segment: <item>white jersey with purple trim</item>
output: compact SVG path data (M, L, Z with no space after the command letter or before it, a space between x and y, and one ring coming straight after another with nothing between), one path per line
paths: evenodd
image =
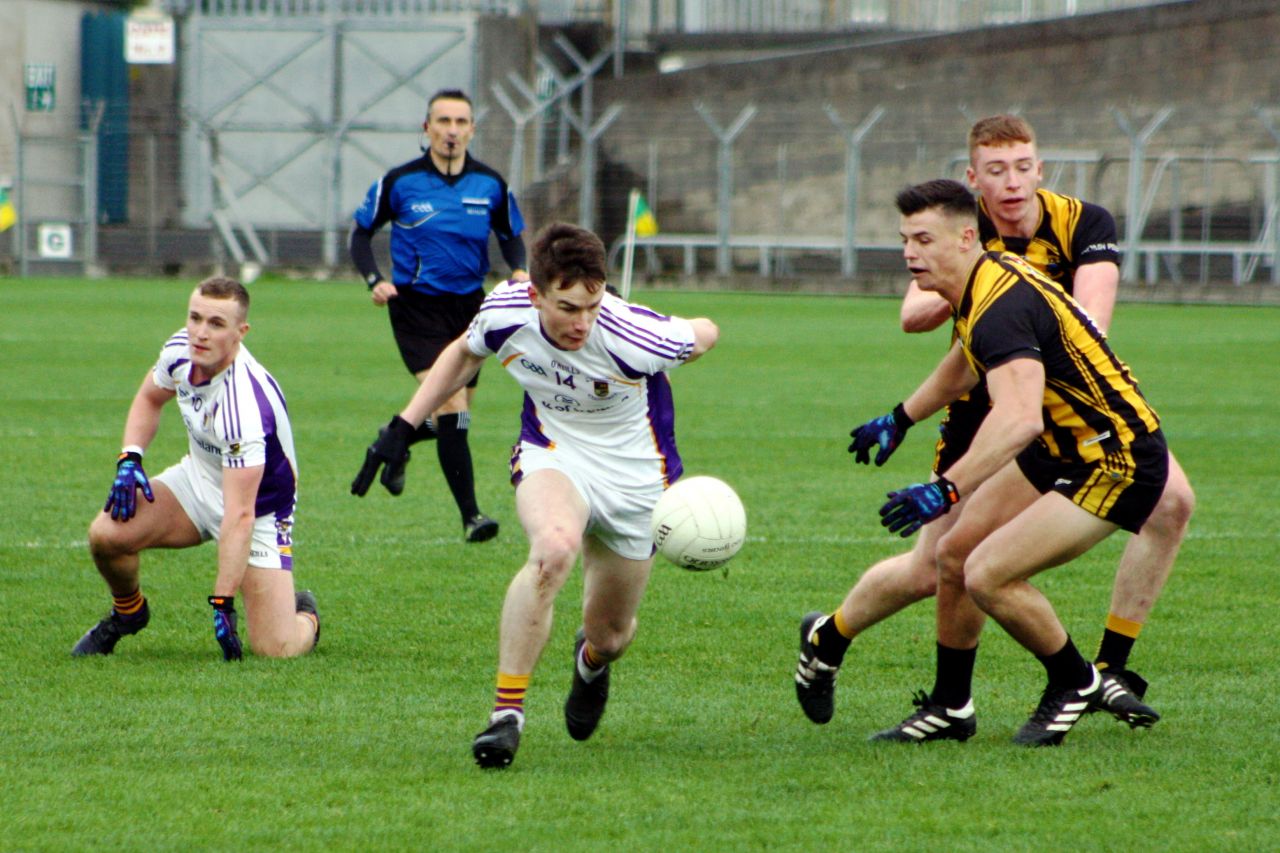
M547 340L528 294L529 283L503 282L488 295L467 331L467 347L477 356L495 355L525 391L520 440L555 451L559 447L583 460L605 477L616 477L619 485L643 486L676 481L683 468L676 447L671 389L664 372L685 362L694 349L694 331L688 320L665 316L607 293L585 346L575 351L565 351Z
M281 519L292 515L296 501L297 469L292 433L283 393L274 379L242 344L231 366L203 384L193 385L190 380L191 365L187 331L183 328L167 340L151 373L156 386L176 392L179 410L189 434L189 454L206 481L220 489L223 468L265 467L255 504L256 517L272 514Z

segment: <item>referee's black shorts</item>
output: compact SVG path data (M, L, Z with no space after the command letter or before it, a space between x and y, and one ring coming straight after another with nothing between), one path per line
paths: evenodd
M398 295L387 302L389 317L395 340L406 368L413 374L426 370L434 363L443 349L465 332L478 310L485 296L484 288L477 288L473 293L428 295L406 286L398 286ZM478 381L478 374L466 386L474 389Z

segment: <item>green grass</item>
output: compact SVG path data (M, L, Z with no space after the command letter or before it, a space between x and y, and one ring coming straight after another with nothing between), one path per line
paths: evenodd
M803 850L1274 849L1280 846L1277 588L1280 311L1252 308L1121 305L1112 338L1165 420L1167 436L1196 488L1200 505L1173 576L1133 655L1164 720L1141 732L1095 716L1083 721L1061 750L1023 751L1008 742L1038 697L1043 671L997 628L984 635L976 682L980 732L970 743L901 748L868 745L866 735L905 716L911 691L932 681L932 607L920 604L856 640L841 677L836 720L817 728L796 707L791 680L799 615L816 607L832 610L865 567L903 547L876 523L883 492L926 475L934 433L922 425L884 469L854 468L845 452L849 427L886 410L919 380L945 348L945 333L910 337L897 332L894 300L665 292L640 294L657 309L718 320L722 344L702 362L673 373L681 448L690 472L717 474L737 487L748 509L750 537L727 579L657 565L643 609L638 641L615 672L613 702L597 736L582 745L567 738L561 716L581 587L576 577L560 596L551 646L531 685L524 742L511 770L485 774L471 765L469 745L491 706L498 612L505 586L525 555L504 466L517 425L519 390L493 363L483 372L472 431L481 504L504 524L498 541L467 547L429 445L414 456L404 497L347 492L367 441L410 392L382 313L369 307L360 285L267 281L255 285L249 345L280 381L289 399L302 471L296 542L297 580L319 594L325 638L311 658L222 664L203 603L215 572L213 546L145 555L143 581L154 611L151 626L108 659L71 660L68 649L108 602L85 548L85 528L105 497L128 403L166 336L181 325L190 281L0 281L0 437L5 445L0 527L0 849L268 849ZM1082 649L1092 650L1100 634L1122 535L1040 581ZM153 474L181 455L186 438L172 412L147 458Z

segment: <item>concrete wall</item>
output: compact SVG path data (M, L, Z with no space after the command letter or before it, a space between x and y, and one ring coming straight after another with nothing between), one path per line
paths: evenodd
M823 110L830 104L851 127L881 105L887 113L865 137L859 240L896 242L892 195L901 185L942 175L963 151L971 119L997 112L1018 111L1038 129L1042 151L1062 148L1095 150L1103 158L1079 175L1069 170L1062 175L1065 192L1085 186L1090 197L1124 214L1129 142L1116 111L1139 131L1166 105L1175 112L1151 138L1150 153L1204 157L1204 168L1182 167L1175 194L1171 179L1156 205L1179 200L1186 206L1258 204L1261 169L1247 158L1280 148L1256 114L1255 107L1280 109L1280 64L1274 58L1280 39L1280 5L1271 0L1196 0L1058 21L814 49L803 54L596 83L598 113L614 102L625 104L625 115L605 137L604 156L620 171L633 173L642 183L656 177L656 209L663 231L715 231L715 137L693 107L701 101L724 128L751 103L760 111L739 140L734 159L734 230L739 232L840 234L842 226L844 157L840 134Z

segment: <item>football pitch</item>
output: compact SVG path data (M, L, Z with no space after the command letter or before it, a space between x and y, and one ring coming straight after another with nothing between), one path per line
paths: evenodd
M247 345L285 389L301 468L294 559L298 585L318 594L324 634L315 654L297 660L222 663L205 600L215 576L215 547L144 554L142 581L153 611L150 626L104 659L71 659L69 648L110 606L86 549L86 527L107 496L128 404L167 336L182 325L192 280L5 280L0 285L4 466L0 484L0 850L140 849L529 850L1260 850L1280 847L1280 584L1280 448L1280 310L1261 308L1120 304L1110 338L1163 418L1166 434L1197 492L1198 508L1175 570L1129 662L1152 683L1147 699L1164 717L1152 729L1134 731L1100 714L1084 719L1059 749L1027 750L1009 742L1040 696L1044 669L993 624L984 633L974 682L979 733L966 744L869 744L866 736L907 716L913 691L933 684L933 606L923 602L855 639L839 679L836 718L823 728L807 722L793 697L799 618L810 609L833 610L865 567L906 547L877 523L884 492L927 476L937 420L918 426L883 469L855 466L846 451L850 427L890 410L943 354L948 334L902 335L894 299L643 291L634 298L663 312L717 320L721 344L698 363L672 372L680 447L688 473L717 475L737 488L748 510L748 541L725 577L656 564L631 652L614 668L610 707L593 739L579 744L566 735L562 715L581 600L580 571L560 594L551 640L530 686L523 742L510 770L477 770L469 748L492 706L498 614L506 585L526 554L505 466L518 427L519 389L493 361L484 368L470 431L481 506L503 524L495 542L467 546L430 444L415 447L404 495L393 499L377 484L363 500L348 494L366 444L412 392L382 312L371 307L361 285L267 280L254 284ZM1084 653L1097 648L1124 533L1038 580ZM146 458L153 475L184 453L186 435L172 405Z

